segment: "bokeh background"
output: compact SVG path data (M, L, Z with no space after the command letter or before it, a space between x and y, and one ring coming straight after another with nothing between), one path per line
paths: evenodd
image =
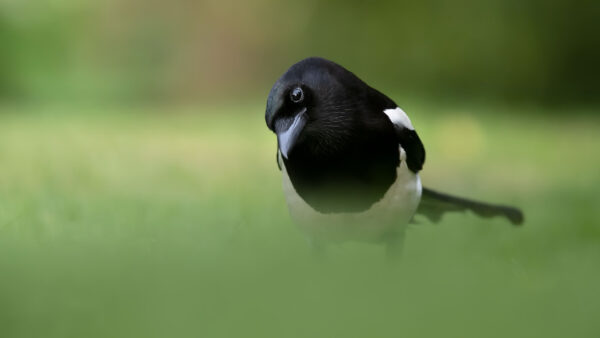
M537 337L598 337L600 333L600 196L600 117L599 113L600 5L593 1L352 1L170 1L112 0L93 2L66 0L30 1L0 0L0 337ZM395 100L410 116L427 148L428 158L422 177L425 185L460 195L520 206L526 214L525 226L517 229L500 220L480 220L469 214L449 215L440 226L422 222L409 228L403 260L388 264L380 247L351 243L332 247L325 260L315 259L287 214L275 160L275 138L264 125L264 107L270 86L292 63L315 54L337 61Z
M5 100L130 102L229 101L261 95L288 66L304 57L316 55L336 60L383 88L406 91L423 96L479 97L552 103L599 101L597 61L600 57L598 26L599 7L595 1L451 1L435 0L419 2L380 1L375 4L362 1L311 1L293 2L262 0L249 2L176 0L171 2L134 0L90 2L69 0L31 1L2 0L0 17L0 38L2 42L0 65L0 93Z

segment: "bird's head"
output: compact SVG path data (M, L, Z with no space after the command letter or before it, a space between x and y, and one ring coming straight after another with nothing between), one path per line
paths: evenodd
M356 106L360 103L365 91L360 87L366 85L353 74L344 68L330 61L320 58L307 58L290 67L273 86L268 97L265 117L267 126L277 135L279 149L284 158L288 159L300 145L310 148L312 152L324 155L329 151L341 147L348 139L355 120Z

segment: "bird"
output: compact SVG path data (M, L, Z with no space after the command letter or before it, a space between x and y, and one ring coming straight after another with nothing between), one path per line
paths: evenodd
M524 217L522 211L512 206L498 205L450 195L422 186L419 174L425 163L425 148L409 117L392 99L370 86L350 71L335 62L319 57L309 57L294 64L275 82L268 95L265 113L266 126L277 135L276 162L282 173L283 191L291 217L318 253L331 244L351 241L384 244L389 257L401 254L407 227L415 221L415 215L422 215L433 223L439 222L445 213L470 211L481 217L503 217L514 225L522 224Z

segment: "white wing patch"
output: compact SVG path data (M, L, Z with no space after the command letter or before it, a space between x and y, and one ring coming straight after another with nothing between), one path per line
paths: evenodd
M401 108L398 107L394 109L388 109L384 110L384 113L388 116L392 123L396 125L400 125L411 130L415 130L408 116Z

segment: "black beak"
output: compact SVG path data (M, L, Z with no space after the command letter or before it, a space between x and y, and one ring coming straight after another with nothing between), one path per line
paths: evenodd
M281 120L281 122L277 124L275 131L277 135L279 148L283 157L288 158L288 156L297 142L298 138L305 126L308 120L306 113L306 108L305 108L293 117L289 117Z

